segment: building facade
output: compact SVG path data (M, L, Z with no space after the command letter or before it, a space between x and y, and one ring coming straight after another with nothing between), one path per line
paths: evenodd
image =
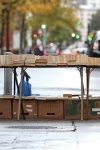
M96 7L95 9L92 7L80 5L80 8L77 12L77 16L79 19L81 23L81 26L78 26L77 28L79 31L82 38L82 39L86 40L88 35L88 25L90 22L92 18L92 16L94 13L95 15L98 9Z
M86 4L89 5L90 5L94 8L100 8L100 0L86 0Z
M71 3L73 4L80 5L91 5L91 6L96 8L100 8L100 0L75 0Z
M100 0L75 0L71 2L70 1L70 5L71 7L76 6L80 7L79 8L75 13L76 18L78 18L78 19L81 23L81 25L79 25L78 24L77 29L80 33L82 39L86 40L88 35L88 25L90 22L92 18L92 15L97 13L97 10L100 9Z
M79 5L85 5L87 1L88 0L76 0L76 3Z

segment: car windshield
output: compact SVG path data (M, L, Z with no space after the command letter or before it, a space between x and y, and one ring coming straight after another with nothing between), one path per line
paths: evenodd
M44 48L47 50L56 50L57 48L57 46L55 45L51 46L49 45Z

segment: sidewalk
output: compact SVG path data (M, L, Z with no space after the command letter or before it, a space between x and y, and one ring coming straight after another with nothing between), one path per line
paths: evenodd
M100 122L99 120L85 121L75 121L59 120L61 121L55 120L47 120L43 121L39 120L35 121L36 120L19 120L21 121L13 120L1 120L0 123L0 150L67 150L82 150L86 149L87 150L94 149L98 150L100 149L99 145L100 141Z

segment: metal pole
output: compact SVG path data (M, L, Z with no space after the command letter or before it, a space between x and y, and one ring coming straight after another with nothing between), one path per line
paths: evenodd
M43 31L44 32L43 35L43 45L45 48L46 44L46 28L44 28Z
M47 39L46 30L46 25L44 24L41 26L43 30L43 47L47 46L46 45L46 39L47 41L46 37Z
M4 95L12 95L12 72L11 68L4 68ZM9 52L5 52L5 55L10 55L14 53Z

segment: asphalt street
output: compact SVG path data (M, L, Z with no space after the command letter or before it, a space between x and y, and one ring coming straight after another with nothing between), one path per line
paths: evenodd
M82 150L87 149L85 150L94 149L99 150L100 148L100 120L84 121L64 121L66 120L59 121L55 120L51 121L38 121L34 121L25 120L27 121L22 120L18 121L10 120L5 120L7 121L2 120L1 122L0 120L0 150L67 150L65 149L72 150Z

